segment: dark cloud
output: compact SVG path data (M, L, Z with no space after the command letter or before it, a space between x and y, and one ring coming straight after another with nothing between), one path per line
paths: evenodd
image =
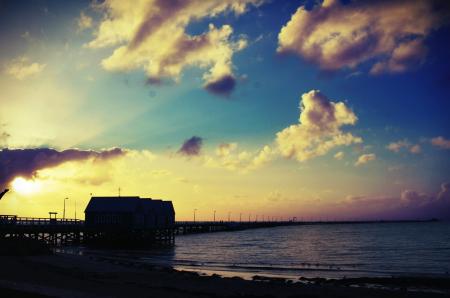
M181 147L178 151L178 153L189 156L196 156L200 154L201 149L203 141L202 137L194 136L184 141L183 145Z
M229 96L234 89L235 85L236 85L236 81L234 77L230 75L225 75L215 81L209 82L204 86L207 91L214 94L224 96Z
M26 178L31 178L35 176L37 171L42 169L56 166L68 161L73 161L89 159L94 159L100 161L105 160L124 155L126 152L120 148L98 151L71 149L60 151L49 148L35 148L31 149L6 149L0 150L0 188L7 186L14 178L20 176Z
M156 77L151 77L147 78L147 79L145 83L147 85L156 85L158 86L163 84L161 83L163 83L161 79Z

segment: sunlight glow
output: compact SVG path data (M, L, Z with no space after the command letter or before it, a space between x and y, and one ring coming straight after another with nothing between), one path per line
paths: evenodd
M12 186L14 190L21 194L30 194L38 192L40 189L40 185L38 182L31 180L27 180L21 177L16 177L12 183Z

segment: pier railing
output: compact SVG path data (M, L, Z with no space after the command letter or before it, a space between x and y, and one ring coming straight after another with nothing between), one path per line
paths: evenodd
M49 218L19 217L15 215L0 215L0 225L5 225L28 226L38 226L61 225L83 225L84 221L76 219Z

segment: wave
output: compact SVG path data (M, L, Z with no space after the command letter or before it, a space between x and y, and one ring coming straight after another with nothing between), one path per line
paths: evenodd
M270 275L291 276L313 276L312 273L317 273L317 276L331 277L358 276L379 276L406 275L408 274L405 272L385 270L387 271L358 268L354 266L345 266L322 264L310 264L306 263L293 265L288 265L256 264L251 264L227 263L189 260L184 259L172 260L162 260L159 258L144 258L144 261L152 264L165 265L171 266L180 269L191 269L200 271L204 270L214 272L214 271L221 272L226 271L248 273L266 273Z

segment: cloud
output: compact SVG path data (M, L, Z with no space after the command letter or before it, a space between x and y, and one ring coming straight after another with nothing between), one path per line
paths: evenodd
M324 155L332 149L339 146L349 145L362 142L361 137L356 137L350 133L344 133L341 126L350 125L354 125L357 121L357 116L342 102L331 102L324 94L317 90L313 90L302 95L299 123L288 127L276 134L276 142L281 155L288 158L295 158L299 161L305 161L315 157Z
M42 72L45 68L47 64L42 64L35 62L30 62L28 57L23 56L15 59L5 65L4 72L9 75L14 77L19 80L22 80L29 77L34 76Z
M450 183L448 182L441 184L441 189L437 196L437 199L441 201L446 201L444 202L450 203Z
M431 200L430 196L424 193L420 193L414 190L403 190L401 193L400 199L408 204L417 205L422 205L426 204L430 200Z
M417 144L414 145L410 143L406 140L398 140L400 141L390 143L386 148L391 151L397 153L401 151L403 149L407 149L410 153L417 154L421 153L421 146Z
M334 158L337 160L342 160L345 154L343 153L345 152L340 151L338 152L334 155Z
M255 168L259 167L271 161L276 153L270 146L266 145L261 149L253 159L252 162L252 166Z
M210 82L205 84L205 89L210 92L217 95L229 96L235 87L236 81L234 77L230 75L226 75L221 78L217 79L216 81Z
M229 156L238 146L238 144L236 143L220 143L216 149L216 155L217 155L221 157Z
M203 74L204 86L208 91L218 95L229 95L235 85L235 80L233 72L232 57L234 53L246 47L247 43L246 38L232 39L233 28L227 24L218 28L209 23L208 30L197 35L187 34L186 29L192 22L196 22L205 18L212 18L225 13L232 13L239 15L245 12L250 4L259 5L262 0L234 0L214 1L192 0L179 1L152 0L133 2L126 2L119 0L109 0L98 6L106 15L99 25L95 38L85 46L92 48L115 47L112 55L102 60L102 67L109 71L128 71L138 69L144 69L150 78L158 79L167 78L178 80L185 68L190 67L198 67L207 71Z
M70 149L59 151L49 148L37 148L33 149L6 149L0 150L0 188L7 186L13 179L19 176L26 178L34 178L38 170L54 167L69 161L76 161L89 159L93 159L97 161L106 160L125 155L125 151L119 148L100 151L89 151L74 149Z
M76 19L77 25L77 32L81 32L85 30L93 27L93 19L89 16L84 13L84 12L80 12L80 17Z
M432 139L431 140L431 144L434 146L439 147L443 149L450 149L450 140L443 138L445 137L439 136Z
M409 149L410 152L414 154L418 154L421 153L421 149L420 145L416 144L416 145L411 146Z
M371 161L377 160L376 159L376 155L374 154L364 154L360 156L359 157L357 161L356 160L355 166L358 166L363 165Z
M313 90L301 95L299 123L290 126L277 133L273 143L262 146L255 150L239 150L237 143L220 143L215 150L215 155L204 155L204 165L208 167L219 168L245 173L259 168L279 157L291 158L303 162L316 157L324 155L336 147L362 143L362 139L342 130L343 125L356 125L357 117L353 111L342 102L332 102L318 90ZM198 154L196 142L193 138L185 141L179 152L185 152L184 148L195 148L193 156ZM341 160L344 156L344 152L335 153L334 158Z
M178 153L188 156L196 156L200 155L200 153L202 146L203 141L202 137L194 136L190 138L186 140L185 140L181 147L178 151Z
M370 73L375 74L386 72L397 73L406 71L421 64L425 58L427 50L424 41L430 32L441 24L441 18L433 9L433 2L425 0L419 1L358 1L342 4L340 0L326 0L321 4L309 11L303 6L299 7L290 20L281 30L278 36L278 53L292 52L301 56L307 60L317 64L324 70L337 70L343 68L354 68L365 61L377 61L372 67Z
M252 170L254 170L266 164L275 158L277 154L270 146L266 145L259 149L254 151L238 150L238 143L222 143L215 149L216 156L205 156L204 161L205 166L213 168L220 168L232 171L236 171L242 173L246 173Z
M421 192L411 189L406 189L401 191L400 195L396 196L354 196L348 197L342 202L345 206L346 212L359 214L366 219L370 218L377 219L415 219L419 218L424 219L438 218L445 219L450 219L450 183L441 183L441 190L437 193L427 193Z
M410 143L405 140L400 140L402 141L393 142L389 144L386 148L391 151L398 153L402 148L408 148L410 145Z

